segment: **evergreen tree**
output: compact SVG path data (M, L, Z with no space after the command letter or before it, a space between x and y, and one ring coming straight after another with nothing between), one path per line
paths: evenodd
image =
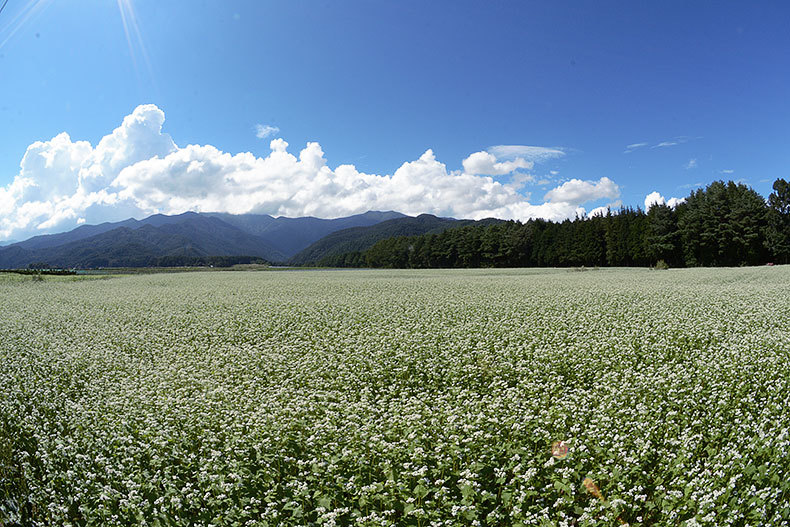
M711 183L707 188L694 191L675 210L663 204L653 206L647 214L640 209L622 208L616 213L566 220L560 223L537 219L522 224L514 221L459 227L438 233L381 240L365 252L345 255L332 259L333 265L402 268L498 267L511 266L647 266L663 260L673 266L728 266L761 264L771 257L786 263L790 257L790 188L785 180L777 180L768 207L761 196L745 185L719 181Z
M790 185L785 179L777 179L773 184L773 191L768 198L768 226L766 232L766 244L773 259L778 263L790 263Z
M682 242L685 261L688 266L730 266L759 263L765 259L765 232L767 224L767 209L764 201L755 191L744 185L728 182L717 181L710 184L707 188L694 191L678 209L678 227Z
M682 259L680 251L679 236L676 211L665 204L654 204L647 213L647 223L645 245L645 251L652 265L661 260L672 266L682 265Z
M727 187L728 200L726 217L730 235L729 239L723 238L719 239L720 247L719 252L725 254L726 265L755 265L766 261L768 256L765 241L768 216L768 209L764 199L754 190L744 185L728 182Z

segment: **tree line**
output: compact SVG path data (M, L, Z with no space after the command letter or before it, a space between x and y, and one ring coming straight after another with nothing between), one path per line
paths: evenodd
M118 257L99 257L86 260L75 266L77 268L129 267L133 268L140 267L217 267L221 268L244 264L270 264L265 260L259 257L249 256L198 256L187 254L176 254L156 257L148 256L138 256L130 255ZM59 266L53 266L45 262L34 262L28 265L27 271L31 272L46 270L51 274L58 274ZM70 272L64 271L67 275Z
M337 255L319 262L326 266L390 268L641 266L653 266L660 262L674 267L759 265L771 262L790 263L790 185L783 179L777 179L768 200L741 183L717 181L692 192L684 202L673 208L661 203L651 206L648 211L626 207L603 214L557 222L536 219L525 222L510 221L480 226L469 226L447 230L437 234L395 237L380 241L367 250Z

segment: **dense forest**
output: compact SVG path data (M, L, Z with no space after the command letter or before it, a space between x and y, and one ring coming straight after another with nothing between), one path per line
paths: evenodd
M323 264L343 267L428 268L475 267L652 266L730 266L790 263L790 185L783 179L777 179L767 201L751 188L739 183L718 181L693 192L675 209L663 204L654 205L646 212L639 209L625 208L590 217L581 217L559 223L542 220L530 220L525 223L514 221L450 229L438 234L396 237L380 241L369 249L335 256Z
M287 264L294 265L305 265L322 267L327 266L336 266L335 261L347 254L358 254L370 248L379 241L391 238L409 236L416 236L428 234L437 234L451 228L456 228L464 226L479 226L502 222L504 220L488 219L476 221L472 220L460 220L452 218L441 218L428 214L421 214L416 217L404 217L382 222L372 226L350 228L335 232L314 243L293 257Z

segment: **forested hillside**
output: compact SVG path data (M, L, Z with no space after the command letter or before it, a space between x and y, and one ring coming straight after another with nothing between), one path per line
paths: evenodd
M296 252L329 233L350 227L367 227L386 220L403 217L401 213L370 211L365 213L342 218L324 219L310 217L292 218L253 214L229 214L188 212L176 215L155 214L141 220L129 219L120 222L81 226L69 232L39 236L0 248L0 268L25 268L33 264L45 267L126 267L220 265L252 261L257 258L273 262L284 262ZM425 231L407 233L417 234Z
M364 260L360 260L360 255L379 241L395 237L437 234L449 229L464 226L478 226L499 223L503 220L492 219L478 220L460 220L452 218L441 218L428 214L422 214L416 217L403 217L382 222L371 226L350 228L335 232L314 243L293 257L290 262L293 265L308 265L324 267L351 267L364 265Z
M778 179L773 186L774 191L767 201L752 189L742 184L718 181L693 192L674 209L666 205L654 205L646 212L639 209L625 208L602 215L567 220L561 223L533 220L523 223L512 221L483 226L470 226L448 230L438 234L392 238L378 242L367 251L347 255L343 261L360 266L400 268L574 266L650 266L662 261L671 266L734 266L790 262L790 189L786 180Z

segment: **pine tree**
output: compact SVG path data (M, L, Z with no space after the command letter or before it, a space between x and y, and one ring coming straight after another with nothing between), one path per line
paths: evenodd
M645 244L647 256L653 264L661 260L672 266L682 265L679 247L679 235L677 223L677 214L672 208L664 204L654 204L647 213L647 224Z
M777 179L773 184L773 190L768 199L768 225L766 231L766 245L772 257L778 263L790 263L790 183L783 179Z

